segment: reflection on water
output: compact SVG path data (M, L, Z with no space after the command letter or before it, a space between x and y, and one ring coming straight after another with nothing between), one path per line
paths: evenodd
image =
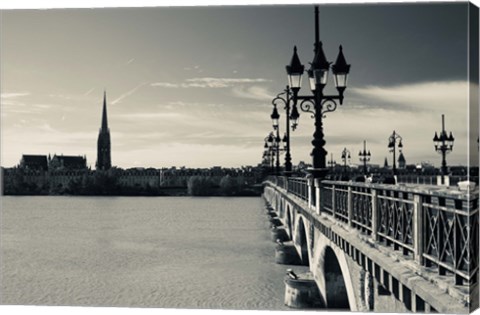
M1 304L44 305L121 306L179 308L266 309L287 309L283 305L284 286L283 279L286 267L274 263L274 244L270 239L269 223L262 209L264 202L258 198L123 197L3 197L2 202L1 241Z

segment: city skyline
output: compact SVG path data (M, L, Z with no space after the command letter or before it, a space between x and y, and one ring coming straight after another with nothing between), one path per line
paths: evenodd
M17 164L22 154L45 154L86 155L89 166L94 166L104 92L106 88L112 146L112 165L120 167L157 167L182 166L193 167L257 165L261 160L264 138L271 130L271 101L286 85L285 65L289 63L294 45L298 47L300 59L307 67L313 56L313 5L290 6L149 8L107 9L31 10L2 12L2 166L8 167ZM345 56L352 67L344 104L334 113L329 113L324 121L327 152L339 163L341 150L346 147L351 151L353 164L359 164L358 155L365 139L372 154L371 163L383 165L384 157L393 162L387 147L389 135L395 130L404 138L404 154L408 164L427 160L439 167L441 157L434 150L432 139L435 132L441 129L441 115L445 113L447 130L455 135L454 151L448 156L448 165L466 165L467 153L468 89L467 38L466 3L444 4L424 4L320 5L320 35L328 60L333 62L340 44L344 47ZM293 163L310 162L313 121L308 114L301 113L299 128L291 134ZM284 133L284 111L280 110L280 131ZM301 94L310 94L305 77ZM328 88L334 88L331 76Z

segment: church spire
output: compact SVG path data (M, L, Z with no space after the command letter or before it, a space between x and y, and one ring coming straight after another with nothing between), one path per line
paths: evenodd
M111 144L110 135L108 127L106 101L106 91L104 91L103 109L102 116L102 121L97 143L97 155L96 170L109 170L111 167Z
M108 130L107 111L106 104L106 92L104 89L103 111L102 116L102 122L101 129L106 130Z

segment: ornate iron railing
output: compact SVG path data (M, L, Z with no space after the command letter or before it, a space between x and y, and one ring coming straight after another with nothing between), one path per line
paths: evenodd
M286 180L285 180L286 178L281 176L277 176L279 177L276 177L277 181L277 185L285 189L286 187Z
M398 183L412 184L427 185L439 185L440 179L440 175L398 175L397 178ZM449 186L457 186L459 182L464 181L472 181L478 183L478 176L469 176L465 175L461 176L457 175L446 176L446 181Z
M296 178L287 178L287 191L300 198L308 202L308 186L307 179L305 178L300 178L294 177Z
M387 246L393 245L394 250L401 248L403 250L403 254L407 255L413 252L413 209L414 205L413 200L413 195L406 192L388 190L386 189L380 189L377 196L378 200L377 216L378 220L378 228L377 232L380 241L385 241Z
M439 274L445 275L447 271L454 273L456 277L456 283L461 283L464 279L471 283L478 272L479 261L478 252L479 223L478 206L478 198L470 200L455 198L448 196L424 196L422 204L423 218L425 225L425 245L423 256L426 266L437 266Z
M331 215L335 214L334 213L334 194L335 186L332 184L328 183L324 183L321 190L320 191L321 200L322 204L322 211Z
M450 189L436 190L421 189L399 185L370 184L327 180L315 183L304 178L285 178L283 182L276 180L271 182L278 186L283 183L287 191L300 198L314 206L313 208L338 220L368 235L380 244L400 251L404 255L408 256L421 265L437 271L441 275L450 274L454 276L456 285L477 283L479 268L479 190L467 192ZM315 201L319 193L319 206Z
M340 220L344 222L348 222L348 186L343 183L342 184L338 184L334 185L334 200L333 215L335 218Z
M371 234L372 228L372 202L371 189L368 187L363 187L354 186L352 189L352 220L353 226L368 234Z

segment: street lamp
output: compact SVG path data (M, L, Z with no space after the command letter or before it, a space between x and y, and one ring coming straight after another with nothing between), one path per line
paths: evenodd
M351 158L351 155L349 150L345 148L344 148L341 155L342 162L344 163L344 171L346 174L347 170L347 162L349 162Z
M270 168L270 173L273 174L274 164L274 157L275 159L273 148L273 134L271 133L263 140L265 141L264 148L264 153L263 155L266 160Z
M397 175L396 172L396 151L397 141L399 142L398 145L399 152L401 152L403 147L402 140L403 140L401 136L394 131L393 131L392 135L389 137L388 142L389 140L388 147L393 154L393 174L394 176Z
M450 153L453 150L454 138L451 131L447 137L447 133L445 129L444 115L442 113L442 130L439 137L436 131L433 139L435 148L438 153L442 154L441 179L441 185L445 184L445 176L447 172L446 154Z
M282 140L279 135L278 132L278 128L276 136L272 131L265 139L265 144L264 148L269 151L268 152L267 154L271 156L272 161L271 163L272 171L273 173L274 161L275 163L275 171L276 175L280 174L280 152L284 150L285 149L280 147Z
M343 94L347 85L347 79L350 69L350 65L346 63L342 47L340 45L338 57L335 64L331 66L327 60L323 51L322 44L319 39L319 16L318 6L315 6L315 33L314 58L308 71L309 83L313 95L303 96L298 95L301 85L304 68L299 59L295 45L290 65L286 66L289 84L292 91L293 104L292 113L297 110L296 107L297 101L300 100L300 109L304 112L311 113L315 121L315 130L312 141L313 149L311 154L313 162L313 169L310 171L315 178L324 177L326 173L326 158L327 152L324 147L326 143L324 139L323 126L322 120L326 113L335 111L337 107L337 100L342 106L343 102ZM330 67L335 77L335 84L339 95L324 95L323 90L327 83L328 74Z
M274 130L278 130L279 124L279 120L280 116L277 110L277 108L275 104L274 103L274 108L272 113L271 116L272 121L272 125L274 129Z
M295 131L298 121L299 115L296 106L293 107L292 111L290 111L290 107L291 97L293 92L288 85L287 85L285 90L281 93L276 96L272 101L274 107L273 111L271 115L273 125L277 130L277 136L278 134L278 120L280 117L277 110L277 103L283 103L286 114L286 130L285 135L283 139L284 145L284 150L286 151L285 158L285 175L290 177L292 170L291 156L290 149L290 128Z
M276 135L274 136L274 140L273 142L275 146L276 156L276 175L279 175L280 162L280 158L279 156L280 154L278 146L280 141L279 130L279 118L280 116L277 110L276 106L275 105L272 113L271 115L273 130L276 131Z
M364 143L363 150L364 151L359 151L359 156L360 162L363 162L363 167L364 175L367 175L367 162L369 162L371 157L371 154L369 149L367 153L366 146L366 140L364 140L363 145Z
M328 162L328 165L331 169L333 173L333 169L336 164L336 162L337 161L333 160L333 153L331 153L331 158Z

